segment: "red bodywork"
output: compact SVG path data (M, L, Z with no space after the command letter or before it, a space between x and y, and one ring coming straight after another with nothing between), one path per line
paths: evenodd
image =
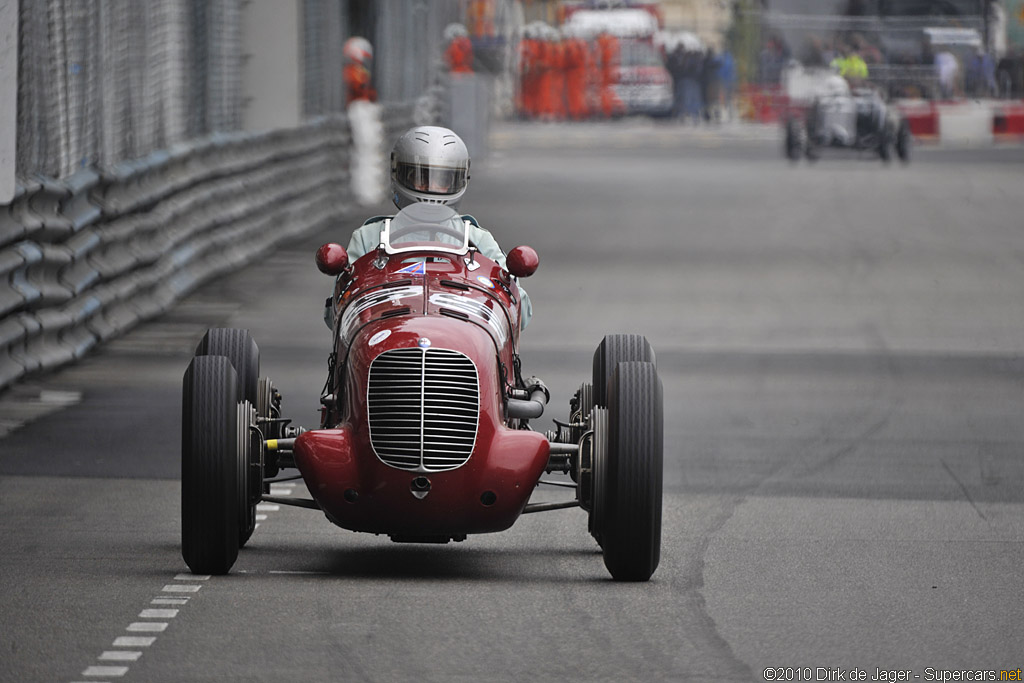
M376 267L377 252L359 258L338 283L335 332L336 365L333 380L339 400L325 410L323 429L306 432L295 441L294 459L312 495L331 521L348 530L387 534L405 540L447 540L468 534L501 531L511 526L523 510L548 461L549 445L542 433L506 427L504 396L513 383L519 332L519 292L514 278L489 258L431 254L424 263L423 253L392 254L382 268ZM371 441L368 401L371 363L386 351L424 349L453 350L472 360L478 378L479 412L472 452L464 464L444 471L399 468L383 462Z

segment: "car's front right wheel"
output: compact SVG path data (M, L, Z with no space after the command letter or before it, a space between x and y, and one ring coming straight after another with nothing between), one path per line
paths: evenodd
M595 507L600 507L600 537L605 565L616 581L648 581L659 564L661 539L663 468L663 388L653 362L621 362L617 366L609 383L608 434L604 479L594 483L604 489L603 500L595 501Z
M593 404L602 407L608 406L608 386L613 373L618 363L628 361L644 361L654 363L655 359L653 348L649 342L644 336L635 334L611 334L604 337L595 352L593 360Z

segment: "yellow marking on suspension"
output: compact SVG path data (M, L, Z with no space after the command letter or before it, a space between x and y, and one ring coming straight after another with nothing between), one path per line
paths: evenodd
M271 451L276 451L278 448L278 439L266 440L266 448Z

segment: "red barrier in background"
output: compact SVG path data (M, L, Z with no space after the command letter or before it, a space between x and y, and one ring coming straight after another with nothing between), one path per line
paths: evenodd
M739 98L739 107L741 114L745 119L761 123L770 123L779 122L789 107L789 98L778 85L772 86L745 85L740 87Z
M926 101L901 101L897 105L907 121L913 136L919 139L925 139L938 137L940 131L938 111L934 103Z
M995 106L993 112L993 132L994 136L1013 137L1024 137L1024 103L1000 103Z

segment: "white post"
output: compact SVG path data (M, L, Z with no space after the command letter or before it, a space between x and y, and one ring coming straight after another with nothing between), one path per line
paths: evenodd
M18 52L19 22L19 4L17 0L0 3L0 205L8 204L14 199L15 187L17 120Z

